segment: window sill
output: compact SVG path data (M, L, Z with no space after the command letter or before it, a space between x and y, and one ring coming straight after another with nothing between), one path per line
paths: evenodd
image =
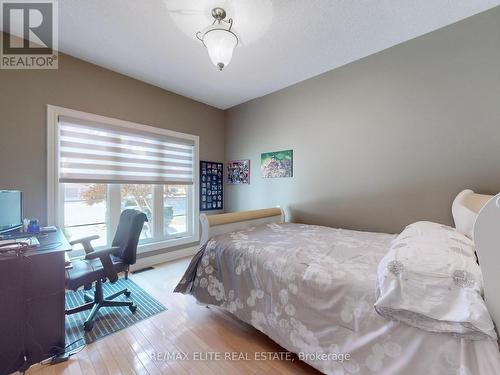
M137 252L139 254L141 254L168 248L191 243L197 242L193 235L184 237L172 239L149 243L139 244Z
M143 254L156 251L193 243L198 241L192 235L183 237L155 242L139 244L137 250L137 254ZM82 258L86 255L83 249L78 249L70 251L70 258ZM99 246L94 249L99 250L107 248L109 246Z

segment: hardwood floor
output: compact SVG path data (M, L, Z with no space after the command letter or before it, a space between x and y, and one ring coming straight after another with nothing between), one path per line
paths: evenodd
M153 270L131 275L131 279L166 306L168 310L88 345L79 353L71 357L69 361L54 366L44 365L33 366L27 373L32 374L82 374L86 375L115 374L190 374L195 375L236 374L319 374L314 369L293 356L292 360L255 360L255 353L265 352L284 353L283 349L263 334L227 313L215 308L208 308L197 304L193 297L171 292L187 267L190 259L187 258L157 266ZM167 353L186 353L191 360L177 360L166 358ZM224 356L226 352L237 357L233 360L215 360L216 355ZM201 360L192 360L196 352L207 356Z

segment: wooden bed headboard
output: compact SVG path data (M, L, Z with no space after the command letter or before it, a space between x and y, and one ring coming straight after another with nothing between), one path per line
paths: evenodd
M285 221L284 211L279 207L264 209L230 213L211 215L200 214L201 234L200 245L204 245L210 238L216 235L244 229L257 225L269 223L280 223Z
M484 295L487 306L491 316L497 328L497 332L500 331L500 234L500 194L489 199L479 212L474 227L474 241L476 246L476 250L479 260L484 282Z
M455 200L456 201L473 212L478 214L480 211L493 196L494 195L479 194L469 189L461 191Z

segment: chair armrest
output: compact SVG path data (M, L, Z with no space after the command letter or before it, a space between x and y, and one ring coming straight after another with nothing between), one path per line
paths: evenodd
M94 259L99 258L100 261L104 269L107 278L112 282L118 281L118 275L116 271L111 258L111 254L120 249L117 247L111 247L111 248L95 251L88 253L85 257L86 260L90 260Z
M91 246L91 241L101 238L97 235L91 235L93 236L89 236L71 241L69 243L72 247L76 244L82 244L86 254L88 254L94 252L94 249L92 245Z

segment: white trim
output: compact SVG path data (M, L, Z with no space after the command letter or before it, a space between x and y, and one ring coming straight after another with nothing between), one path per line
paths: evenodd
M153 188L152 198L153 200L152 214L153 218L152 228L153 232L153 241L160 241L164 239L163 229L164 225L163 209L164 205L164 185L154 185ZM157 209L161 207L161 210Z
M136 263L131 267L131 271L137 270L148 267L182 258L194 256L199 250L199 246L194 246L183 249L155 255L137 259Z
M58 225L58 214L56 210L59 192L58 182L57 179L59 162L58 157L57 146L58 142L57 137L57 113L49 105L47 108L47 218L46 216L47 225Z
M56 115L55 119L57 123L57 116L63 116L72 117L83 120L107 124L137 130L142 130L146 132L159 134L160 135L165 135L178 138L191 140L195 142L199 141L199 136L165 129L148 125L141 124L119 119L89 113L52 105L47 105L48 111L52 112Z
M194 237L187 234L185 235L187 236L178 238L172 239L161 240L156 242L149 242L143 243L138 245L137 253L139 254L165 249L171 247L183 245L195 242L192 238Z
M107 191L107 214L107 246L111 246L114 234L118 226L121 209L121 192L120 185L114 184L108 184Z
M199 158L199 136L195 140L194 152L193 157L195 161L194 164L194 182L193 187L188 189L194 195L193 199L189 199L189 204L195 205L188 208L193 212L191 226L191 232L196 241L199 241L200 226L199 215L199 187L200 189L199 172L200 165Z
M139 246L138 252L142 253L193 242L199 241L199 212L198 208L199 178L199 136L132 122L52 105L47 105L47 225L55 225L63 228L64 222L64 215L63 206L59 204L63 190L58 179L59 158L58 141L58 116L64 116L121 127L172 137L189 140L194 142L193 160L194 180L193 189L188 185L188 211L192 220L187 221L188 230L187 237L172 239L151 243L146 243ZM108 226L108 242L110 242L117 224L117 218L110 216ZM117 202L109 202L116 207Z

